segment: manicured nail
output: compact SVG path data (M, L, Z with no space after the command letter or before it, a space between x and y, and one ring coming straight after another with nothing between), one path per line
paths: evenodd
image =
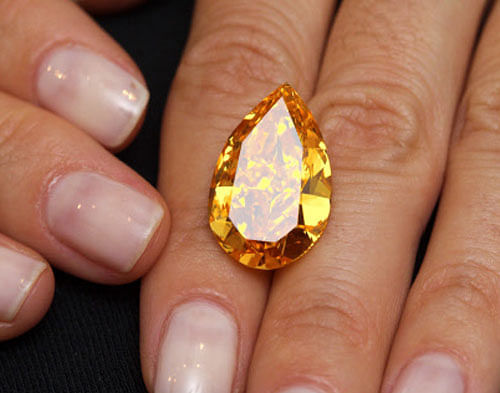
M45 107L65 118L86 131L103 144L109 147L116 147L123 143L134 129L142 115L149 99L149 92L143 84L119 66L103 57L81 46L70 46L66 45L52 50L41 64L36 85L39 102Z
M237 341L238 343L236 323L228 313L210 303L198 301L179 306L172 316L161 348L155 383L155 393L186 393L190 392L211 393L231 393L232 386L236 365Z
M416 359L403 371L396 384L393 393L464 393L465 386L461 370L453 358L447 355L439 353L431 353L423 356Z
M25 255L4 247L0 247L0 321L11 322L17 314L34 284L40 275L46 268L46 264Z
M319 391L308 387L296 386L297 387L293 387L287 388L284 390L279 391L279 393L322 393Z
M129 187L98 174L86 172L74 172L56 179L50 187L46 210L47 223L50 230L59 240L96 262L100 262L112 269L122 272L129 272L142 254L161 221L164 214L163 208L157 203Z

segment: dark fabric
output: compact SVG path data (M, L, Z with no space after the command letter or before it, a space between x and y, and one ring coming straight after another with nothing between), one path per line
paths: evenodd
M104 392L111 393L145 392L140 369L138 339L139 283L117 287L109 287L92 284L56 271L56 292L53 305L45 318L34 330L15 340L0 345L0 393L84 393ZM163 106L188 33L193 2L185 0L160 0L123 14L98 18L99 23L130 53L144 73L152 94L151 102L142 132L130 147L118 156L154 184L157 173L159 136Z

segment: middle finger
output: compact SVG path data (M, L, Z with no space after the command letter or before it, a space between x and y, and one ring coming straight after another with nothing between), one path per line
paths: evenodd
M334 26L320 75L317 93L311 103L312 112L316 113L333 161L334 194L332 222L319 246L302 262L297 263L276 274L257 343L249 379L248 393L281 392L378 392L387 353L407 290L420 234L436 201L441 182L450 128L484 2L437 1L346 0L341 7Z
M210 232L206 221L208 189L214 163L229 133L257 101L287 79L308 96L312 93L333 5L331 0L315 1L315 7L307 0L295 1L199 0L194 14L192 31L166 107L164 147L159 182L160 189L169 201L174 224L168 245L163 255L143 283L141 316L143 341L141 349L146 383L159 393L194 391L220 393L243 389L249 360L265 303L270 275L260 272L253 272L226 258Z

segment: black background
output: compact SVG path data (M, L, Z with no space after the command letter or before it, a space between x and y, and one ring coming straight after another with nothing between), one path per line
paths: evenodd
M36 328L19 338L0 345L0 393L92 393L96 392L117 393L146 392L142 379L139 357L139 282L117 288L93 284L56 271L56 291L53 305L45 318ZM118 156L152 183L156 182L161 119L166 97L183 49L188 34L193 4L192 0L150 0L147 5L117 15L96 18L98 22L127 50L143 72L151 92L151 101L142 131L130 147ZM432 224L432 219L422 240L417 259L418 266L424 253Z
M53 305L45 318L36 328L19 338L0 345L0 393L57 393L102 392L111 393L146 392L140 369L138 337L139 305L139 283L116 287L109 287L89 283L56 271L56 291ZM159 134L164 103L188 33L193 1L183 0L157 0L130 11L116 15L97 18L99 23L123 46L137 63L145 75L152 96L143 130L131 146L118 156L154 185L157 173Z

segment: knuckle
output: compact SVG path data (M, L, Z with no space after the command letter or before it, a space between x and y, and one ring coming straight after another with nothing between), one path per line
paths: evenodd
M378 83L366 83L342 85L329 89L318 98L319 112L319 120L326 140L337 155L352 156L359 157L359 153L366 153L380 163L409 162L413 161L415 157L426 150L426 139L425 109L421 100L407 88L400 85L388 82Z
M482 135L495 137L495 140L500 140L496 137L500 134L500 125L497 120L500 114L500 79L492 81L489 77L484 79L480 79L471 84L465 94L462 103L464 112L463 117L463 128L461 131L462 140L476 139ZM487 141L491 142L493 140L489 137Z
M308 279L301 285L314 290L303 291L298 296L293 289L281 291L279 297L277 309L274 310L271 323L275 331L283 332L286 337L294 341L309 337L324 337L331 341L333 337L349 347L368 351L373 347L377 329L377 324L365 305L365 300L363 302L360 288L346 280L335 278L335 274L328 274Z
M457 118L448 161L448 174L459 174L461 181L472 181L476 184L496 184L500 167L500 125L497 120L500 115L500 79L495 80L490 77L491 73L485 77L478 78L470 83L463 97L457 113ZM482 195L483 198L490 198L491 195Z
M172 201L172 205L177 206L171 209L171 214L172 222L176 222L176 226L172 229L167 247L169 255L175 255L176 259L182 258L193 261L201 257L203 259L207 258L214 259L220 258L220 249L215 246L215 241L212 233L208 230L206 222L206 210L205 206L196 207L185 204ZM182 205L186 207L182 209L177 208ZM196 243L196 247L192 246Z
M173 209L171 215L173 220L177 224L175 230L172 231L172 235L168 246L171 253L180 256L187 252L191 253L195 247L191 246L196 243L196 250L203 252L203 255L211 255L216 256L218 251L214 246L214 240L208 230L205 218L206 214L206 209L189 207L183 210Z
M419 289L415 304L417 309L423 309L429 305L440 305L453 314L464 316L470 315L491 318L492 315L496 320L499 316L500 282L500 273L480 263L471 260L467 261L450 264L429 273L423 277L423 283Z
M192 79L192 75L199 75L198 82L205 96L213 96L218 98L224 96L244 95L250 89L255 88L255 84L277 85L283 82L284 76L295 80L294 76L300 75L299 65L292 54L289 48L279 37L285 34L271 34L263 22L256 25L233 25L225 22L215 30L207 34L189 46L182 60L178 77Z

